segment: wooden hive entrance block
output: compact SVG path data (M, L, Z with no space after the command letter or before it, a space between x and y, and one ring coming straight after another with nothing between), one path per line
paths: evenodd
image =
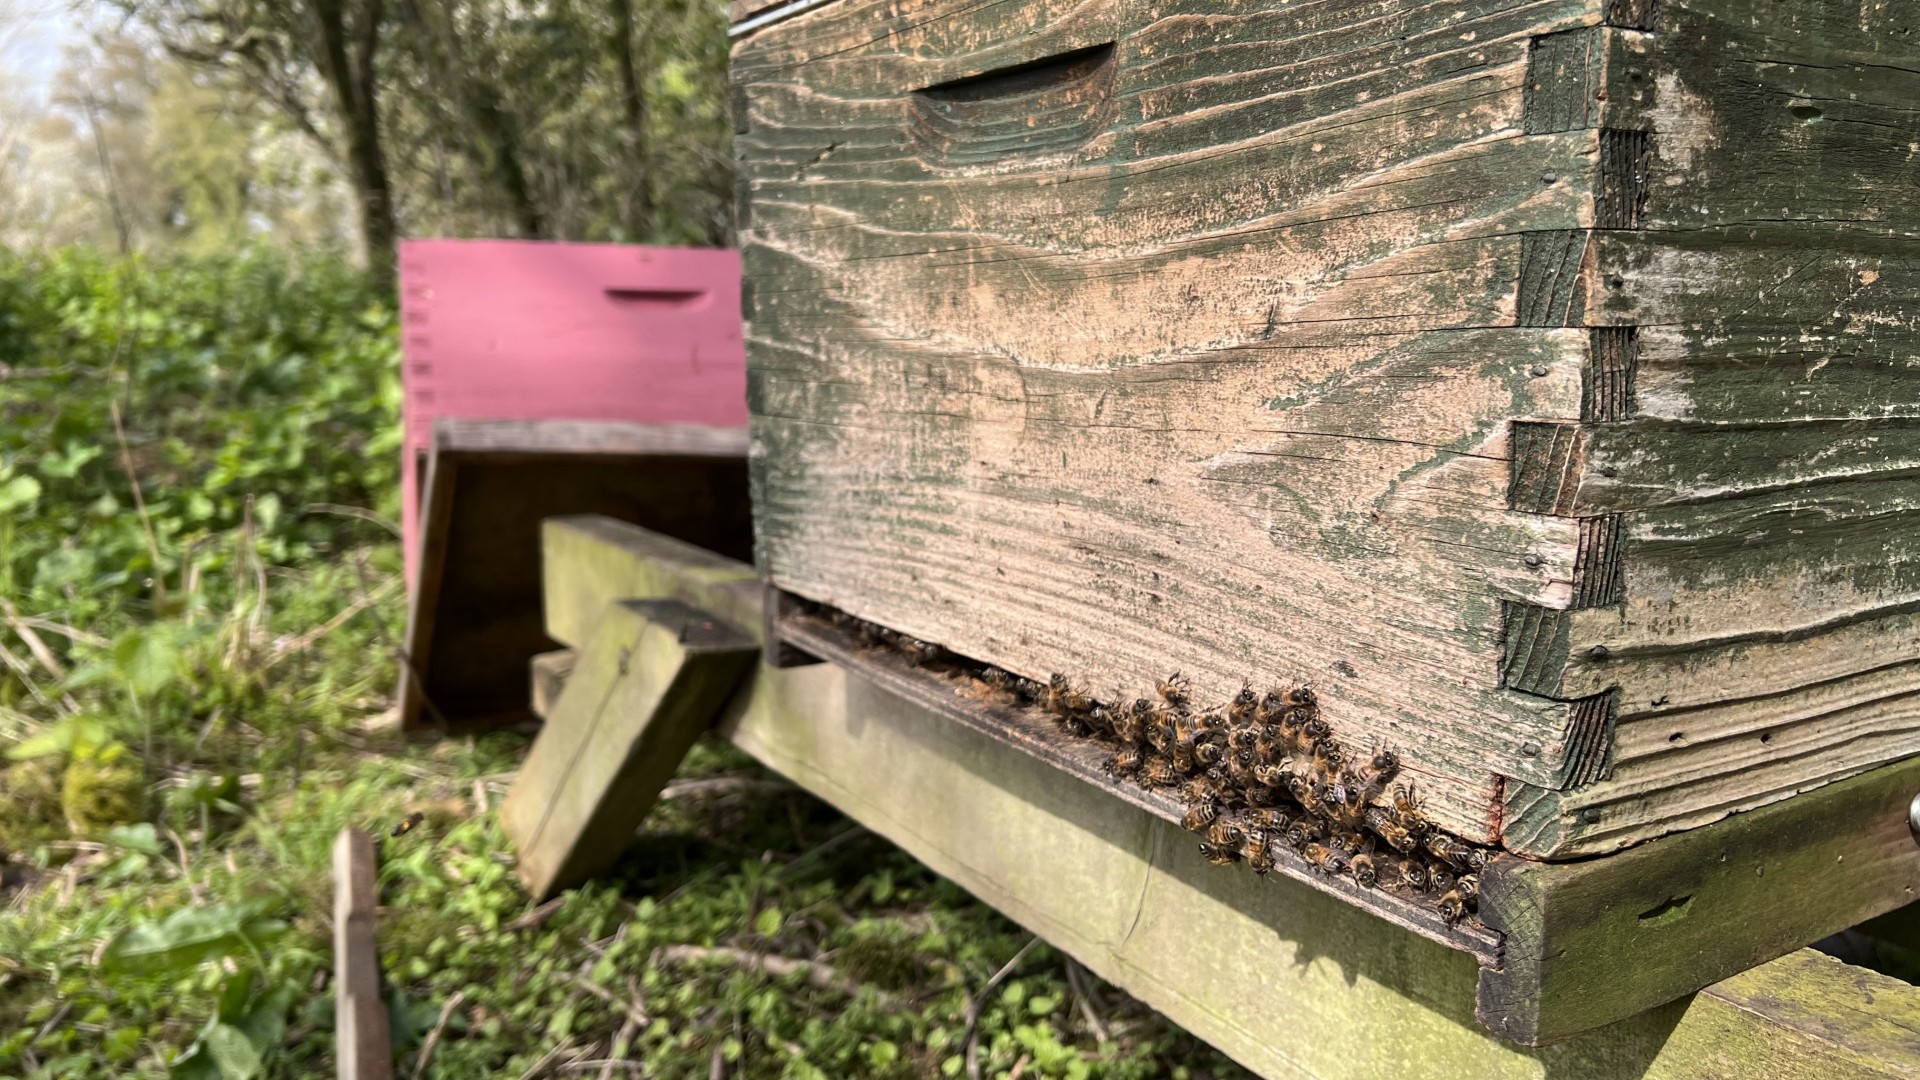
M1394 746L1439 826L1471 840L1551 860L1602 854L1780 800L1920 751L1920 372L1913 298L1920 293L1920 188L1911 182L1920 90L1909 59L1915 5L1737 0L1242 4L1202 14L1142 0L1045 0L1016 4L834 0L752 23L733 51L758 563L778 588L1034 679L1063 671L1102 701L1127 701L1180 670L1203 701L1224 701L1242 684L1311 684L1334 731L1353 747Z
M554 648L541 629L539 522L552 515L599 512L647 526L723 553L744 557L752 540L743 431L737 429L561 420L507 421L442 419L438 423L424 487L420 571L410 603L401 693L403 727L469 729L504 726L529 721L526 672L533 657Z
M749 669L759 645L731 625L675 600L630 600L607 604L501 808L502 824L518 851L517 872L532 894L541 900L604 871L618 858L698 735L706 729Z

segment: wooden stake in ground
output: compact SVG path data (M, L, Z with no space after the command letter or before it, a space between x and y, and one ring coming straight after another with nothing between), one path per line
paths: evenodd
M676 600L627 601L611 603L581 655L500 811L502 824L518 850L517 871L535 898L544 899L604 871L621 853L700 732L706 729L753 664L758 644L742 630Z
M334 947L336 1006L336 1052L339 1080L393 1080L393 1067L387 1009L380 997L378 959L375 939L376 865L372 839L364 832L350 828L341 830L334 848Z

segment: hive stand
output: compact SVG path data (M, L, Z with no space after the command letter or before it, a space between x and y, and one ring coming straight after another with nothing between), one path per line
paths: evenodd
M1265 1076L1377 1076L1410 1053L1442 1074L1488 1076L1909 1076L1920 1069L1919 990L1794 949L1915 899L1920 876L1905 809L1920 780L1920 761L1891 766L1791 801L1591 862L1544 864L1503 856L1488 868L1480 926L1449 927L1408 902L1313 873L1288 854L1268 877L1207 865L1177 821L1179 804L1113 781L1043 722L960 694L939 676L835 637L829 624L791 612L774 626L787 644L826 661L780 669L763 662L725 709L719 730L734 743ZM544 528L546 632L577 649L598 639L610 597L674 599L758 634L769 602L751 567L608 518L549 519ZM1303 1038L1300 1031L1345 1031L1338 1040ZM1520 1051L1513 1043L1560 1043L1549 1051Z
M418 573L410 597L400 695L402 728L483 729L516 725L533 719L527 708L525 673L531 658L553 647L541 631L539 522L550 515L589 513L612 514L717 550L745 555L751 537L743 429L571 420L486 420L441 418L436 424L423 479Z

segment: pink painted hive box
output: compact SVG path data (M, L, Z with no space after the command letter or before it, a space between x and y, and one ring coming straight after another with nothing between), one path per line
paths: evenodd
M501 241L411 241L401 253L404 376L403 521L410 603L401 697L404 728L475 729L530 722L528 667L534 656L556 648L541 624L540 523L551 516L604 514L737 558L749 558L751 543L739 257L735 251Z
M409 583L417 582L424 469L436 418L601 420L743 428L746 424L745 364L740 321L741 262L736 250L490 240L407 240L400 248L403 336L403 534Z

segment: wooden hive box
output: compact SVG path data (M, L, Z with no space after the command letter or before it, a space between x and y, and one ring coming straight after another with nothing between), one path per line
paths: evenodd
M776 587L1035 679L1064 671L1099 698L1125 701L1176 669L1217 700L1243 684L1309 683L1343 739L1397 748L1436 822L1464 837L1549 860L1604 853L1784 798L1920 750L1920 534L1912 528L1919 499L1920 79L1914 0L1614 0L1154 3L1137 0L835 0L745 16L734 59L758 563Z

